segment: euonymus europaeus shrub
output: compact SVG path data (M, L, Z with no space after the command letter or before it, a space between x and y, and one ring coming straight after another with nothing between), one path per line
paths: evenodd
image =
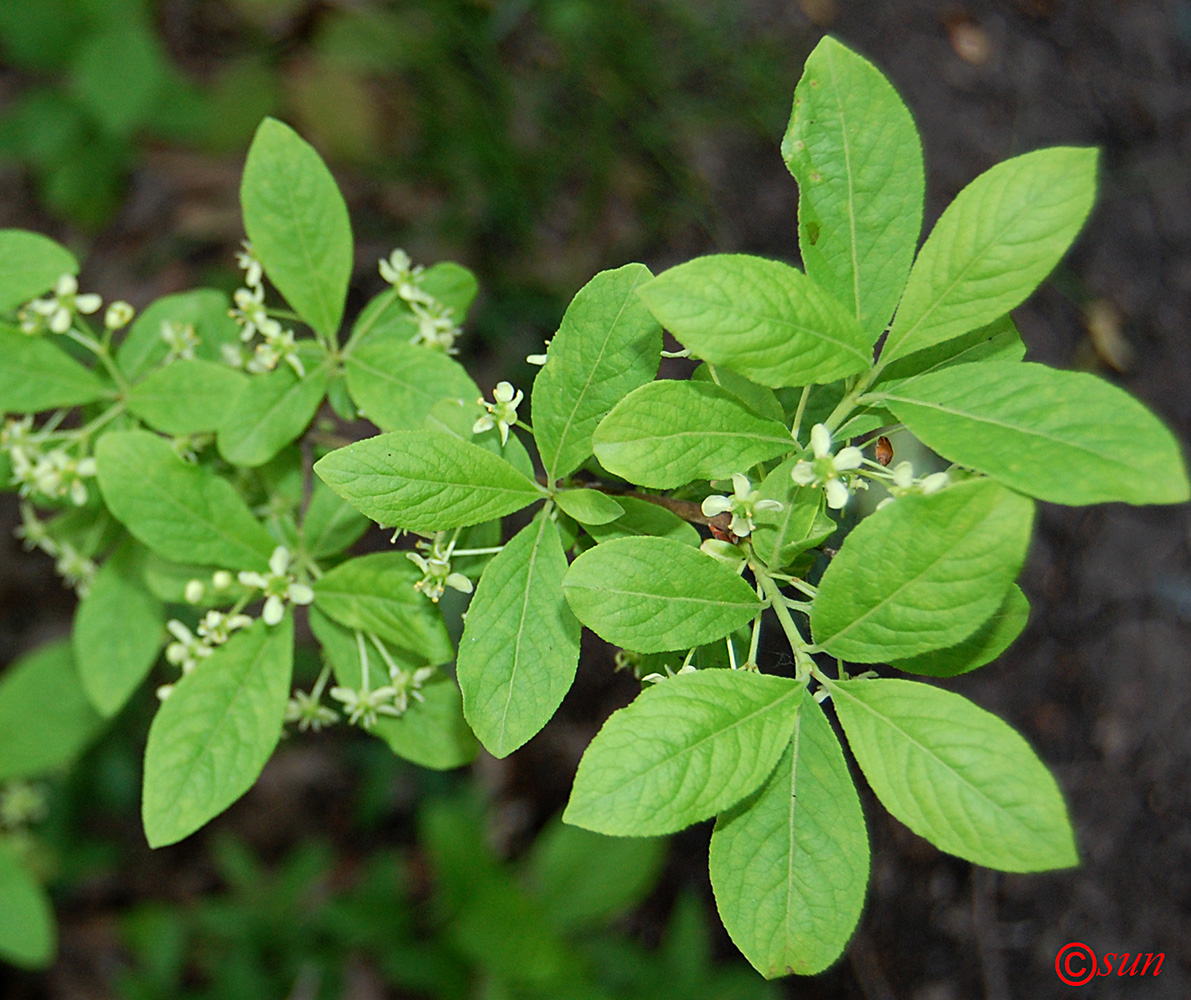
M353 249L346 208L314 150L276 120L262 124L244 167L245 285L229 304L210 290L169 296L128 324L128 310L79 295L68 253L34 234L5 233L0 306L13 310L0 381L10 479L25 497L23 538L50 553L81 595L72 643L48 647L13 669L0 690L0 777L26 776L63 760L126 701L164 650L182 679L164 685L146 749L142 814L151 845L171 844L200 828L252 785L288 721L302 730L344 720L369 730L411 761L443 769L467 763L479 742L496 757L512 753L547 724L574 680L584 625L612 644L645 685L638 699L610 717L583 756L564 821L603 834L654 837L716 816L709 866L722 921L742 952L764 976L822 971L840 954L859 917L870 867L865 823L831 711L867 781L890 813L941 849L986 866L1019 873L1072 866L1078 856L1059 788L1023 739L996 717L933 682L992 662L1025 627L1029 603L1014 582L1029 547L1035 498L1060 504L1184 502L1189 494L1175 439L1140 403L1098 378L1030 363L1008 313L1056 266L1094 202L1096 153L1084 148L1046 148L995 165L959 193L921 246L924 164L914 121L888 82L863 59L829 38L809 58L781 151L798 185L801 270L749 255L707 255L654 276L640 263L600 273L577 294L543 356L531 391L532 429L517 413L524 393L502 382L488 403L449 352L475 283L457 266L416 269L400 251L380 265L389 285L339 338ZM326 665L310 690L291 688L295 606L305 606ZM385 433L346 445L316 416L325 399L344 418L363 414ZM369 521L414 538L413 548L349 556ZM687 380L657 380L665 328L699 364ZM456 646L438 598L472 593ZM890 434L942 456L938 468L897 459ZM760 670L762 632L776 629L790 652ZM524 511L521 529L505 540L501 518ZM271 305L266 277L289 308Z

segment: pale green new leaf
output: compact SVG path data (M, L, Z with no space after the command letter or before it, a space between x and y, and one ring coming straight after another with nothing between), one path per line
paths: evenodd
M146 377L132 386L127 399L129 411L154 429L170 435L185 435L215 431L248 379L244 374L227 365L198 359L176 361L164 367L152 370Z
M1001 605L991 618L966 639L953 646L920 654L907 659L890 661L890 665L905 672L938 677L949 677L968 672L995 660L1015 641L1027 624L1030 607L1027 599L1019 587L1015 585L1010 588Z
M298 437L312 420L326 392L331 362L318 359L314 352L303 352L307 363L306 373L302 378L287 364L281 364L273 371L248 378L220 420L217 440L220 453L225 460L234 465L257 467L269 461L283 448Z
M180 562L257 570L265 568L276 543L251 512L230 483L207 469L180 460L169 441L146 431L111 432L101 437L96 448L99 484L108 509L144 544L166 558Z
M907 496L865 518L849 535L821 579L810 617L814 640L834 656L857 663L887 662L954 645L969 636L997 610L1024 560L1032 528L1033 508L1031 501L988 480L976 480L947 488L930 496Z
M290 687L293 652L293 617L288 612L278 625L270 627L261 619L234 635L180 681L159 708L150 728L145 754L142 818L150 847L166 846L187 837L226 809L251 787L272 753L281 734Z
M638 837L610 837L565 824L554 818L535 839L528 860L527 875L551 923L565 929L597 924L639 905L653 888L666 858L666 841L660 838Z
M470 404L480 398L481 393L463 367L446 355L394 338L376 338L358 347L348 355L345 367L347 383L352 399L365 417L385 431L418 429L422 427L434 406L442 399L458 399Z
M257 129L245 163L240 195L245 231L267 276L290 305L314 329L325 337L334 337L342 316L353 263L352 235L347 207L331 174L316 151L283 122L267 117Z
M334 490L370 518L382 524L428 532L475 524L516 511L544 496L538 485L503 459L480 446L459 439L443 431L397 431L376 436L328 454L316 463L313 470Z
M155 661L165 638L165 617L163 603L147 589L143 579L144 550L129 540L105 561L76 609L71 639L79 677L89 700L105 717L116 715L143 680Z
M640 536L603 542L575 559L562 585L566 598L578 619L607 641L643 653L690 648L721 638L755 617L763 609L754 591L732 569L698 549L669 538Z
M606 524L620 518L626 509L614 498L597 490L587 489L563 490L555 496L555 500L559 507L566 513L582 524L587 525L597 525Z
M956 694L913 681L880 679L830 683L832 699L855 757L879 800L899 821L943 850L986 867L1015 873L1070 867L1079 862L1063 798L1052 776L1023 739L1003 721Z
M139 379L165 360L171 350L162 336L163 324L169 322L183 327L191 326L198 341L193 352L196 359L223 363L221 346L239 344L240 329L229 314L229 299L223 291L202 288L161 297L149 305L134 320L116 354L118 365L129 379Z
M602 525L592 524L584 525L584 529L600 543L616 538L642 536L640 535L666 537L696 548L701 544L701 537L693 525L659 504L633 497L619 496L615 499L625 512L615 520Z
M337 554L350 546L364 534L372 523L322 482L315 480L302 528L305 551L314 559L319 559Z
M669 269L639 290L654 316L697 356L712 364L724 366L765 386L776 387L826 382L867 369L871 363L871 347L874 339L836 299L810 278L787 264L758 257L726 254L701 257Z
M393 753L420 766L438 770L449 770L468 764L477 756L479 745L464 719L459 688L449 677L439 671L419 688L420 698L410 697L408 710L399 718L381 714L370 732L389 746ZM363 675L359 655L359 645L354 632L339 625L312 608L310 614L311 627L333 669L339 684L356 690L360 687ZM368 639L364 647L368 662L370 689L375 690L391 682L383 658ZM385 647L404 670L414 671L421 665L419 660L404 658L402 651Z
M9 311L35 298L53 287L61 276L78 274L78 263L74 256L62 246L42 234L16 229L0 230L0 312Z
M768 780L754 795L718 816L709 851L710 877L721 919L734 943L762 975L770 979L791 973L810 975L823 971L839 957L857 924L863 906L869 871L869 849L863 812L840 745L823 712L812 698L803 698L791 741Z
M47 339L29 336L11 327L0 324L0 395L0 412L31 413L54 408L74 406L98 400L111 393L102 380L89 369L80 364Z
M412 653L422 662L436 664L449 662L455 654L438 607L414 587L424 574L401 552L381 552L350 559L324 574L314 585L314 603L317 608L346 627L372 633Z
M1007 314L987 325L957 337L898 359L881 370L878 387L900 379L916 377L956 365L977 362L1022 361L1027 350L1012 319Z
M62 640L44 645L17 660L0 675L0 730L4 735L0 742L0 782L15 778L40 776L63 768L74 759L99 731L104 722L86 698L77 674L69 640Z
M645 384L625 397L602 419L593 436L594 453L606 470L645 487L672 489L695 479L725 479L756 464L793 450L794 444L784 423L757 415L729 391L711 383L669 380Z
M754 529L749 539L757 555L771 568L786 566L802 551L817 546L834 532L836 525L824 512L823 490L797 486L791 478L791 472L798 459L792 456L773 469L758 486L758 498L774 500L782 504L780 510L758 510L754 515Z
M879 397L915 435L935 451L954 462L982 471L1015 489L1049 502L1074 505L1119 501L1135 504L1179 503L1188 499L1190 490L1181 445L1156 416L1122 390L1087 373L1060 371L1034 363L988 362L973 367L957 366L905 381L877 393Z
M57 932L52 905L47 893L26 864L16 837L0 838L0 960L31 969L43 968L51 963L57 950Z
M575 470L592 452L592 435L598 423L612 407L630 391L651 381L657 373L662 345L662 329L637 297L637 290L653 276L643 264L629 264L615 270L600 272L575 295L548 349L548 362L536 377L532 392L532 413L536 439L545 467L549 484Z
M519 532L487 566L469 607L459 650L456 674L463 694L465 717L488 752L499 758L507 756L536 734L554 714L572 684L578 662L581 627L563 597L562 584L569 568L555 522L540 515Z
M805 686L789 679L743 671L712 669L663 681L643 691L631 705L612 714L581 758L564 821L597 832L620 836L648 836L675 832L727 809L755 790L768 777L791 738Z
M831 37L822 39L808 58L794 97L795 106L780 150L799 187L799 244L806 273L854 314L873 342L884 329L905 285L915 253L923 217L924 175L921 144L911 114L884 76L872 64Z
M997 164L968 185L945 210L917 256L880 359L884 364L989 323L1021 303L1054 268L1074 239L1091 209L1096 189L1096 149L1058 146L1025 154Z

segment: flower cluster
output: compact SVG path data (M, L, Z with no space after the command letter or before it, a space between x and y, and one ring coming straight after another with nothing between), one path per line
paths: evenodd
M15 537L21 539L26 550L38 549L55 559L55 570L63 579L66 585L72 587L80 597L85 596L98 570L97 564L69 543L54 538L46 522L40 521L31 505L22 502L20 510L22 524L13 530Z
M298 352L294 333L268 314L263 284L263 269L249 242L243 241L241 251L237 253L237 263L245 272L245 287L238 289L233 296L234 307L228 313L241 327L241 345L224 345L221 350L225 361L232 366L256 373L271 371L281 362L288 364L299 377L305 376L305 369ZM245 352L259 333L261 338L246 357Z
M234 631L249 627L254 620L248 615L211 610L206 613L197 626L195 635L181 620L173 619L167 622L167 628L175 640L168 645L165 652L165 660L181 669L183 676L187 675L203 660L211 656L216 648L226 643ZM157 689L157 697L163 701L173 692L174 684L166 684Z
M452 355L458 353L454 343L462 331L455 322L451 309L440 302L422 286L425 270L419 265L413 265L409 255L400 249L395 249L388 258L379 260L379 271L383 279L393 286L398 296L410 309L418 323L418 330L410 342Z
M388 671L388 683L372 690L369 683L370 669L363 633L356 632L357 644L362 673L362 683L359 689L342 686L333 687L329 694L343 705L350 724L370 729L376 725L380 715L400 717L409 709L410 700L425 701L420 689L436 672L437 668L430 666L407 669L397 663L381 641L374 636L369 637L385 663Z
M47 330L56 334L65 334L72 328L77 314L91 315L102 307L102 297L93 293L78 294L78 281L73 274L64 274L57 281L52 292L46 298L34 299L18 312L19 328L28 335L38 335Z
M472 429L474 435L496 427L499 429L502 445L507 444L509 430L517 421L517 407L524 398L523 392L515 389L508 381L501 381L496 386L493 394L495 402L489 403L482 398L477 401L488 411L476 420Z
M269 561L269 575L253 571L243 571L238 574L238 580L244 586L261 590L266 597L262 616L267 625L273 626L280 622L284 613L285 601L300 605L309 605L314 599L313 591L307 584L298 582L294 575L289 572L290 554L285 546L277 546Z
M861 449L852 446L841 449L838 454L832 455L833 444L830 431L824 424L816 424L811 430L811 446L814 457L812 461L800 460L791 471L792 481L801 486L822 487L826 492L827 505L833 509L841 509L846 505L855 485L855 478L840 475L860 468L863 462Z
M738 537L747 537L755 527L754 518L756 511L771 510L781 510L783 505L780 501L769 499L760 499L758 490L753 489L750 479L742 473L736 473L731 476L734 491L733 496L711 495L703 500L701 507L703 515L710 518L726 512L731 512L730 531Z
M407 552L405 556L421 569L424 577L414 584L414 588L421 592L433 602L437 603L448 586L462 593L471 593L473 589L472 581L467 576L451 570L451 560L454 542L446 543L446 532L439 532L429 541L425 540L415 543L422 552Z
M77 506L85 505L88 498L87 480L95 477L97 470L95 459L89 455L72 455L64 446L45 448L48 436L47 432L34 432L32 414L19 419L9 419L0 430L0 453L7 454L12 468L11 485L18 486L21 497L36 494L51 500L68 498Z

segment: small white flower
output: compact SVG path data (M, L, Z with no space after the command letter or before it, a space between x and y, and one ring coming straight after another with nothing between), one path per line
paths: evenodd
M285 360L300 378L305 376L305 368L297 352L297 347L293 331L279 327L264 332L265 343L256 347L256 358L247 364L248 371L272 370L279 360ZM263 366L258 369L257 364Z
M22 524L13 530L15 537L22 539L23 547L30 551L36 548L51 556L57 556L59 551L56 543L50 534L46 523L39 520L33 507L27 503L22 502L20 506L20 512Z
M227 642L233 632L250 626L254 620L249 616L242 614L230 614L216 610L211 610L206 613L197 626L197 633L204 643L213 647L221 645Z
M396 687L387 685L371 691L361 691L344 687L331 688L330 695L342 703L350 724L358 725L367 730L373 728L381 714L399 718L405 710L394 703L393 698L400 693Z
M164 363L169 364L176 360L193 360L195 356L195 349L200 343L193 324L164 320L161 325L160 336L169 349Z
M888 506L901 497L914 494L930 495L943 489L949 484L950 478L947 472L936 472L920 479L915 479L912 463L903 461L893 468L891 481L886 484L891 495L877 505L878 510Z
M330 725L339 721L339 714L329 707L324 705L310 693L299 690L293 693L287 704L285 718L285 722L296 723L300 732L311 730L318 733L324 725Z
M830 432L824 424L816 424L811 430L811 446L814 457L812 461L800 460L791 471L791 478L797 484L803 486L820 486L824 488L828 506L834 509L841 509L846 505L850 495L850 488L839 474L857 469L863 464L863 455L859 448L851 446L843 448L837 455L832 455L833 444Z
M422 570L423 578L414 584L414 589L419 591L435 603L439 601L446 588L450 587L462 593L472 593L473 585L469 578L459 572L452 572L450 560L451 556L450 545L445 550L440 547L443 540L443 532L435 538L433 545L422 541L417 544L428 554L424 555L418 552L407 552L405 556Z
M269 575L253 571L241 571L238 575L239 582L245 586L264 591L265 601L262 617L268 626L279 624L283 616L285 602L301 605L308 605L313 601L314 593L309 586L296 580L289 572L290 554L285 546L277 546L269 560Z
M175 619L167 621L167 628L176 640L168 645L165 652L166 660L181 669L184 675L188 674L197 666L200 661L212 655L213 648L196 636L181 622Z
M263 335L270 331L280 330L280 323L268 316L264 301L264 290L262 284L252 288L239 288L233 295L234 306L228 313L241 327L241 341L249 342L258 331Z
M416 303L427 304L434 302L433 297L419 287L425 270L420 266L414 266L408 254L400 249L394 249L388 259L381 259L378 264L379 273L383 279L394 287L399 297L411 305Z
M135 308L126 301L117 301L110 304L105 313L104 324L106 329L114 331L122 328L130 323L135 315Z
M428 305L418 302L410 302L411 309L418 323L418 332L410 339L411 344L423 346L451 355L459 353L454 344L463 331L453 322L451 310L432 299Z
M700 507L705 517L711 518L728 511L732 514L730 529L737 537L747 537L755 526L753 519L757 510L781 510L783 505L780 501L769 499L759 499L759 492L753 489L751 482L747 476L740 472L732 475L734 493L732 497L712 495L704 499Z
M262 284L263 271L261 263L256 257L251 243L247 240L242 240L241 245L242 249L236 253L236 261L238 266L245 271L245 284L252 289L259 288Z
M225 570L217 570L212 577L212 585L216 591L221 591L226 590L232 586L234 579L231 573Z
M102 306L102 298L95 293L78 294L78 281L72 274L64 274L58 279L50 296L44 299L36 299L29 303L23 312L22 329L28 333L39 333L44 327L57 334L64 334L70 329L77 314L92 314Z
M199 604L203 599L205 592L205 587L203 581L196 579L191 579L186 585L184 589L184 598L187 603L194 605Z
M495 427L499 428L502 444L507 444L509 428L517 422L517 408L524 397L522 390L516 390L508 381L500 381L494 391L494 403L488 403L483 399L477 400L489 411L477 419L472 430L473 434L481 433Z

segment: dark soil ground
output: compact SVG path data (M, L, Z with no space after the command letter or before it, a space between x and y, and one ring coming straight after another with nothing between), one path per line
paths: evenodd
M1083 863L1078 870L1046 875L1002 875L942 855L865 799L874 849L869 903L844 961L818 979L787 983L789 997L879 1000L1029 1000L1075 994L1056 979L1055 955L1065 942L1082 941L1098 952L1163 952L1162 974L1144 982L1111 976L1082 989L1093 998L1182 998L1191 995L1191 684L1186 651L1191 631L1191 560L1187 507L1142 509L1113 505L1084 510L1042 505L1023 585L1033 607L1028 631L999 663L950 684L1022 731L1054 771L1070 805ZM1076 144L1102 148L1102 190L1095 213L1060 272L1015 316L1034 360L1095 371L1141 397L1187 441L1191 426L1191 183L1191 5L1183 0L1028 0L956 3L934 0L756 0L748 16L804 53L822 29L830 30L882 66L914 112L926 147L929 224L966 182L999 160L1043 145ZM694 149L691 165L711 193L714 221L693 237L688 230L656 243L646 262L656 270L699 251L736 251L795 257L795 189L772 143L727 136ZM476 772L495 796L505 838L512 846L564 801L579 754L607 712L632 695L595 647L558 720L510 762L480 761ZM46 565L11 543L0 568L0 654L5 660L66 627L71 604ZM287 750L225 822L265 846L334 827L321 812L294 815L312 771L341 768L330 761L299 765ZM172 225L170 200L145 196L162 179L147 168L106 249L98 244L88 273L103 290L159 293L121 265L121 247ZM93 920L72 913L70 897L63 900L63 959L47 976L22 979L17 996L102 997L105 956L94 953ZM680 884L706 888L706 829L678 837L666 881L650 908L663 912ZM237 166L210 170L217 204L233 199ZM41 225L26 198L0 214L4 225ZM197 852L180 852L172 857L185 867ZM3 180L19 195L20 179Z

